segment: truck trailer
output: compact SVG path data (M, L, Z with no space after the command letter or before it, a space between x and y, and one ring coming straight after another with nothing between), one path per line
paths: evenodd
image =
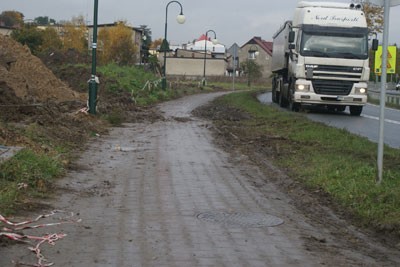
M294 111L313 106L322 106L335 111L344 111L348 105L351 116L359 116L367 100L368 81L370 76L369 59L368 29L365 15L360 4L331 3L327 2L314 2L300 1L295 10L293 19L286 21L280 29L273 36L272 70L273 74L272 85L272 100L282 107L288 107ZM376 39L373 44L376 46Z

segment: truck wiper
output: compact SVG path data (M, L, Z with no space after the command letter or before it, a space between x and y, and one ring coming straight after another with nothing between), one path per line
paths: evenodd
M331 57L329 53L324 52L320 51L304 51L303 53L308 56L323 57Z
M339 53L335 53L336 56L339 56L344 58L355 59L362 59L362 56L360 55L349 52L341 52Z

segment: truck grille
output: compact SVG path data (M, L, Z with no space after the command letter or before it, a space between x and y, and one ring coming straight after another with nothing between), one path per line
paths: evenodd
M312 69L312 83L316 94L337 95L347 95L350 93L354 83L360 81L362 74L362 67L340 66L319 65L315 65L307 66L306 64L306 68L311 67Z
M327 80L313 80L312 82L314 90L316 94L337 95L348 95L351 91L354 82L350 81Z
M314 71L325 72L337 72L352 73L356 74L357 72L361 77L362 72L362 68L360 67L339 66L322 65L319 65L315 66L313 67Z

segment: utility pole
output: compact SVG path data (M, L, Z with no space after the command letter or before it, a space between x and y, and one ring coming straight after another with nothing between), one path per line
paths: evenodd
M97 38L97 34L98 12L98 0L94 0L94 12L93 31L92 52L92 62L91 77L89 81L89 98L88 102L89 113L92 114L96 114L97 91L98 81L96 74L96 60Z
M378 171L376 180L379 185L383 179L383 166L384 144L384 139L385 105L386 96L387 74L387 59L389 24L389 19L390 7L393 6L400 5L400 0L370 0L369 2L383 6L384 10L384 26L382 48L382 68L381 81L380 104L379 134L378 148L377 165Z

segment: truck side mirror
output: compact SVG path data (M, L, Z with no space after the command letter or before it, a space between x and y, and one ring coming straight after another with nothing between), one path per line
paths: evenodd
M373 39L372 42L372 47L371 47L373 51L377 51L379 43L377 39Z
M295 44L291 43L288 45L289 50L290 49L295 49Z
M289 43L293 43L295 40L295 32L291 30L289 33L288 40Z

